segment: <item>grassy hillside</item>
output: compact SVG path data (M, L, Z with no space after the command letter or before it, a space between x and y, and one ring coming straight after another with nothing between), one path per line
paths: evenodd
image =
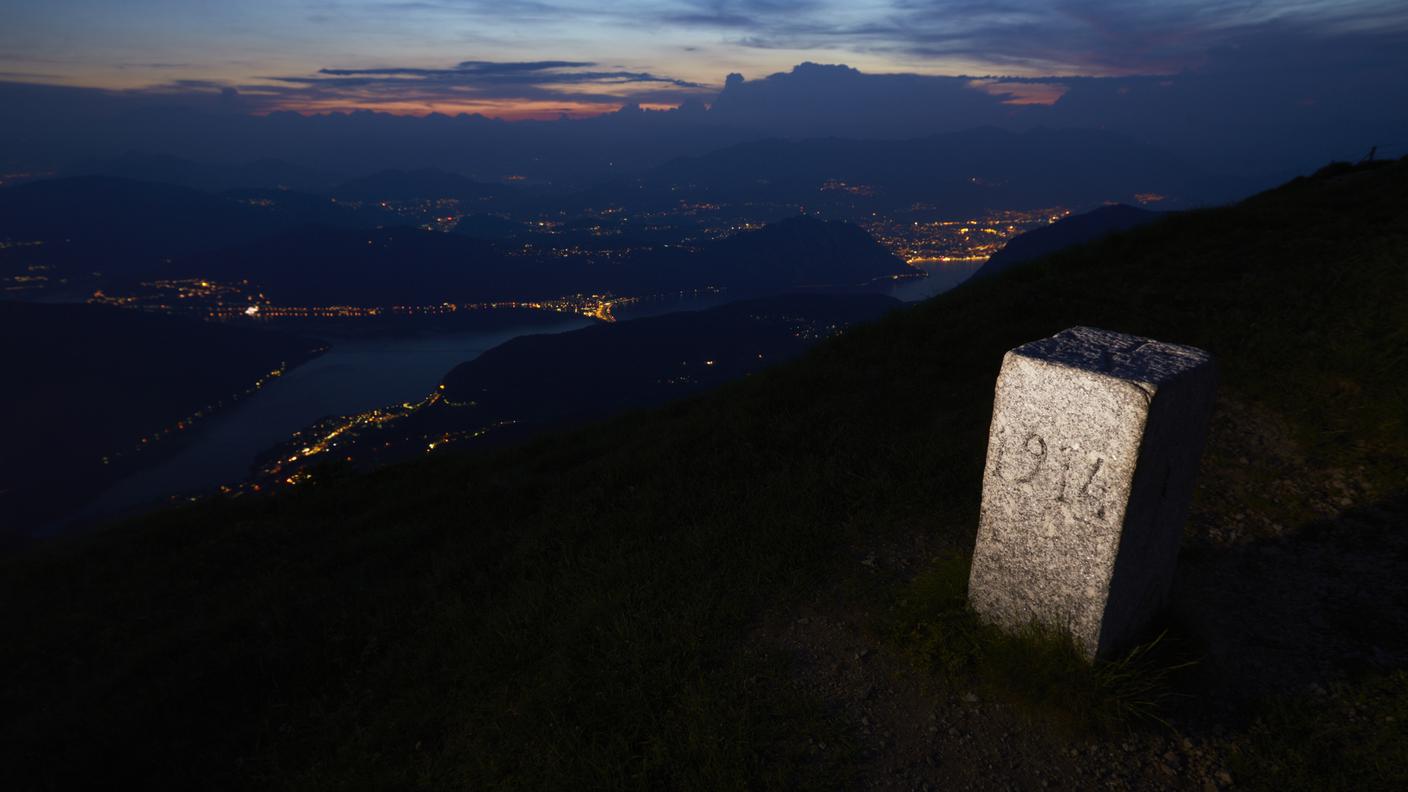
M1228 766L1240 785L1374 787L1404 773L1408 642L1408 593L1400 579L1408 431L1408 160L1367 168L1330 170L1228 208L1181 215L953 292L822 345L804 359L689 402L490 456L428 460L271 499L215 503L153 516L94 537L8 559L0 569L0 712L11 788L105 784L281 788L770 788L870 782L885 788L992 783L1007 771L1064 788L1116 782L1131 787L1219 785ZM983 644L952 612L957 574L972 545L993 383L1003 350L1080 323L1206 347L1219 357L1224 380L1169 623L1180 647L1166 662L1201 661L1164 717L1174 731L1132 723L1134 737L1057 729L1072 700L1021 685L1055 668L1046 654Z

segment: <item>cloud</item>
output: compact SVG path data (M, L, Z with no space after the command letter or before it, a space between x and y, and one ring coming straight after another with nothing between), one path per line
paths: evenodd
M784 135L902 136L985 124L1101 127L1200 152L1221 147L1233 133L1261 148L1313 133L1326 150L1400 141L1408 95L1408 6L1400 0L649 0L500 0L310 0L304 8L341 20L346 27L318 31L340 51L367 52L355 60L329 63L318 47L299 53L298 66L267 67L252 52L222 52L219 63L161 72L151 79L190 77L123 93L151 104L200 106L226 112L382 110L409 115L472 113L511 119L602 114L633 103L652 108L697 100L712 104L707 121ZM0 64L19 72L63 73L60 67L0 54ZM195 59L190 52L154 50L141 56L149 68ZM851 62L866 72L815 65L761 77L798 61ZM720 92L715 80L729 70L760 71ZM481 59L461 60L470 36ZM483 36L499 35L516 45L484 45ZM230 54L251 55L253 63L231 64ZM384 41L367 32L385 29L396 35Z
M496 86L654 83L692 89L704 87L697 83L643 72L589 70L599 64L590 62L568 61L498 62L484 61L464 61L449 69L436 69L395 67L350 69L322 68L315 77L277 77L269 79L296 84L325 84L334 81L325 78L354 78L368 84L382 82L400 87L410 83L434 83L488 90Z
M323 68L312 74L265 76L258 82L236 85L204 80L176 80L139 91L148 95L236 88L252 112L286 109L303 110L374 109L404 110L411 107L452 112L458 109L472 112L494 107L510 107L514 102L533 104L537 115L561 113L580 114L595 106L597 113L612 110L624 104L675 105L687 100L712 97L715 89L695 82L649 72L603 67L596 62L565 60L509 61L466 60L447 68L388 66L357 68Z
M695 12L668 15L664 17L665 21L678 25L691 26L733 28L750 28L757 25L757 20L752 17L740 14L724 13L709 13Z
M559 61L546 61L501 63L481 61L464 61L452 69L398 68L376 68L346 69L324 68L319 70L319 74L341 76L359 75L398 76L404 75L425 77L436 76L463 76L515 74L542 72L550 70L581 68L596 65L589 62ZM306 79L304 78L283 78L287 79Z
M1100 76L1172 73L1202 65L1212 50L1251 41L1305 38L1333 39L1370 31L1403 33L1408 30L1408 4L1383 0L1314 0L1289 4L1238 0L1028 0L894 0L883 13L858 15L814 14L805 19L759 24L733 41L740 46L769 49L840 49L902 57L912 60L982 64L1031 76L1084 74Z
M376 4L385 12L395 15L419 12L493 17L510 19L518 21L558 17L572 12L572 8L559 3L541 2L534 0L498 0L492 3L486 3L481 0L401 0Z
M171 70L174 69L186 69L190 68L194 65L188 62L180 63L156 62L134 63L123 62L113 64L114 68L121 69Z
M827 4L818 0L687 0L680 6L675 6L659 15L661 20L667 24L689 27L736 29L750 29L785 24L790 21L795 22L798 14L817 12L825 9Z

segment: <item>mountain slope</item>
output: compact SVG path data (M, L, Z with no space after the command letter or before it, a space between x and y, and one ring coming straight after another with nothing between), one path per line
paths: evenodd
M1141 226L1159 219L1162 214L1121 204L1099 208L1085 213L1064 218L1048 226L1043 226L1015 237L987 261L972 277L987 278L1006 271L1022 263L1049 255L1071 246L1096 240L1113 233Z
M1238 786L1396 788L1406 779L1401 716L1408 708L1403 472L1408 466L1408 160L1369 168L1331 170L1225 209L1189 213L962 288L823 345L802 360L686 403L493 455L435 459L272 499L216 503L150 517L88 541L12 559L0 566L0 597L30 606L0 611L4 743L20 786L136 782L213 787L684 788L994 785L998 766L1018 786L1165 788L1223 784L1210 762L1231 761ZM888 626L904 612L939 613L944 589L919 585L971 549L994 377L1005 349L1080 323L1202 346L1219 357L1224 380L1173 599L1181 631L1206 648L1168 731L1065 739L969 676L982 669L941 669L948 622L924 617L900 631ZM1325 694L1305 709L1296 697L1313 683ZM1281 697L1272 715L1254 703L1262 694Z
M523 336L452 369L443 379L443 395L448 402L476 402L478 408L504 418L533 415L540 420L585 414L618 412L637 404L659 403L751 374L767 366L766 360L790 359L810 345L856 323L870 321L900 307L899 301L880 295L790 295L734 303L701 311L681 312L550 335Z

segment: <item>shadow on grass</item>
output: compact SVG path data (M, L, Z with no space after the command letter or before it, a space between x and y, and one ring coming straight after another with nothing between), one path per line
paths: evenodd
M941 683L959 689L970 686L1011 705L1019 714L1076 737L1152 727L1212 738L1223 744L1236 777L1255 789L1408 789L1408 577L1401 574L1408 559L1408 496L1402 495L1325 520L1309 523L1275 541L1185 551L1169 607L1155 622L1156 635L1121 657L1088 663L1068 637L1035 627L1013 635L981 624L966 604L969 558L958 554L939 559L906 586L896 616L884 626L888 639Z
M1408 672L1398 671L1359 679L1352 683L1336 683L1319 693L1265 701L1243 742L1231 756L1231 770L1251 788L1270 790L1372 790L1408 789Z
M1173 594L1172 613L1204 650L1204 660L1189 683L1199 699L1186 715L1185 729L1201 729L1211 722L1231 724L1241 733L1229 750L1232 770L1249 788L1273 790L1408 789L1408 574L1408 493L1349 510L1334 519L1309 522L1279 539L1185 554Z
M1408 553L1408 497L1408 493L1346 511L1334 519L1309 522L1279 538L1228 547L1185 549L1172 593L1171 614L1206 653L1196 682L1225 718L1233 719L1268 696L1294 695L1328 688L1331 684L1391 673L1408 667L1408 575L1403 575Z
M969 558L955 555L938 560L909 585L897 616L887 627L888 636L918 663L949 685L975 685L989 697L1005 701L1025 717L1043 722L1069 734L1112 733L1144 725L1166 724L1165 713L1175 696L1177 679L1197 662L1181 641L1162 631L1120 656L1089 662L1069 635L1035 625L1013 634L981 623L966 604Z

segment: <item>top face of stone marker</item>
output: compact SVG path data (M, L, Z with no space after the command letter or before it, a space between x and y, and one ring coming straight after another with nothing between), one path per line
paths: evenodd
M1050 337L1028 343L1011 350L1012 354L1130 381L1157 385L1210 362L1210 354L1196 348L1166 343L1089 327L1073 327Z

